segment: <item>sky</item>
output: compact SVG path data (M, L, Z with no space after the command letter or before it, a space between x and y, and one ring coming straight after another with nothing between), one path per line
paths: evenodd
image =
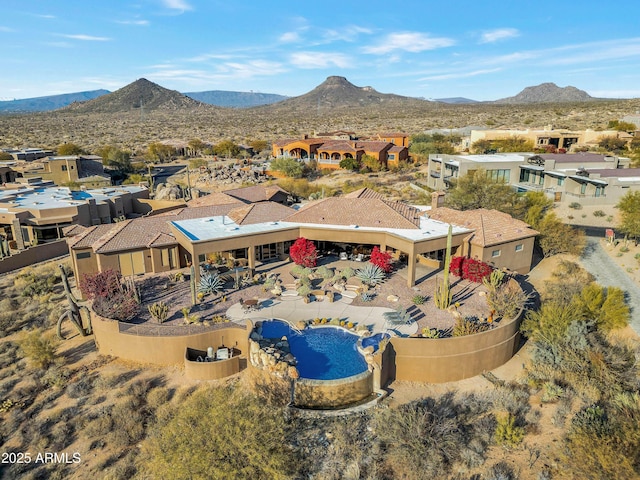
M378 91L428 99L462 97L483 101L513 96L526 87L552 81L561 87L572 85L596 97L621 98L640 97L640 2L632 1L619 6L598 0L569 1L565 0L459 0L454 2L419 0L398 1L322 0L293 1L277 0L108 0L2 0L0 7L0 101L101 89L114 91L142 77L179 92L195 92L211 90L248 91L296 96L309 92L331 75L343 76L358 87L370 86Z

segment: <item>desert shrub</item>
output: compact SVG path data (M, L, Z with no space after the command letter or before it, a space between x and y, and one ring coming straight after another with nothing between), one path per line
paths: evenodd
M310 268L300 265L295 265L291 270L290 272L293 277L301 279L302 278L308 278L313 272Z
M58 356L57 354L58 342L53 334L43 332L40 328L24 334L18 343L22 353L35 368L43 369L47 369L55 363Z
M76 399L87 396L91 394L94 388L94 379L90 377L83 377L78 380L74 382L69 384L66 388L66 392L69 397Z
M347 267L342 270L341 269L340 274L339 274L341 278L347 279L351 278L355 276L355 271L352 267Z
M79 286L84 298L91 300L98 298L106 298L114 295L121 290L121 274L113 269L109 269L93 274L86 274L82 275Z
M147 307L149 313L154 320L159 323L163 323L166 319L168 315L169 307L163 302L155 302Z
M418 305L422 305L424 304L426 300L425 296L421 295L422 294L417 294L412 297L412 300L413 304Z
M482 283L485 277L491 274L492 270L492 267L484 262L471 258L456 256L451 258L449 269L450 273L467 280L477 283Z
M286 427L283 416L277 409L266 407L256 397L243 395L240 391L227 388L207 388L194 393L179 405L171 405L160 414L148 437L143 441L139 461L139 470L149 478L162 478L170 471L172 479L213 478L267 478L276 480L290 478L294 463L285 441ZM189 433L185 435L185 425L189 425Z
M509 319L513 318L519 313L521 309L525 307L530 297L521 289L518 283L512 280L497 287L489 289L487 293L487 302L491 309L495 311L496 316Z
M521 426L517 425L515 416L510 413L498 417L495 438L497 444L509 448L515 448L521 443L525 435L525 429Z
M452 334L454 337L461 336L470 335L478 333L489 330L493 327L491 324L481 321L477 317L471 316L458 318L453 328Z
M118 292L111 297L97 297L94 301L92 305L93 310L99 315L111 319L122 321L127 321L132 319L138 314L140 307L135 298L122 292Z
M603 211L601 210L597 210L593 212L593 215L596 217L605 217L606 215L607 214Z
M360 295L360 297L361 301L366 302L372 302L375 297L375 293L371 292L362 292Z
M335 274L334 270L323 265L315 269L314 273L322 278L322 279L327 280L333 278L334 274Z
M504 411L519 419L524 418L531 407L529 401L530 396L526 386L515 383L508 383L496 387L491 393L490 397L494 407L497 410Z
M567 206L572 209L578 210L582 209L582 205L580 203L576 202L572 202Z
M561 386L556 383L551 381L548 381L543 384L543 395L542 393L541 401L545 403L551 403L556 402L564 396L564 390Z
M496 464L491 467L486 473L487 474L483 477L487 480L518 480L519 475L515 473L513 469L510 465L503 461Z

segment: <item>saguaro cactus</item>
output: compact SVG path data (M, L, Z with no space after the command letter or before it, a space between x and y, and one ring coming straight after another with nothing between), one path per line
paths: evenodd
M190 285L191 297L192 305L196 305L197 303L197 293L195 275L195 268L192 264L190 270Z
M440 309L445 309L449 307L452 300L452 294L449 281L449 271L451 259L452 229L452 225L449 224L447 240L447 244L443 276L444 277L442 281L437 283L434 298L436 306Z

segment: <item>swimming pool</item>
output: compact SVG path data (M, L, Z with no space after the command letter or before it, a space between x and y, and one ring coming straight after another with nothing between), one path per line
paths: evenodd
M285 335L288 339L291 352L297 359L297 368L301 378L316 380L335 380L353 376L367 371L367 364L363 356L356 348L356 344L359 337L341 328L328 326L324 327L308 328L302 331L291 328L288 323L278 320L268 320L263 322L259 333L265 338L280 338Z

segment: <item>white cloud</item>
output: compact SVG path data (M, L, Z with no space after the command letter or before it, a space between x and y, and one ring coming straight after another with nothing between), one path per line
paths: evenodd
M516 37L520 35L519 30L512 28L502 28L483 32L479 41L480 44L489 43L493 43L504 39Z
M592 96L602 98L640 98L640 89L620 89L618 90L590 90L589 94Z
M414 53L452 46L456 43L454 39L443 37L432 37L427 34L416 32L403 32L399 33L394 33L387 35L385 39L377 45L363 48L365 53L376 54L384 54L399 50Z
M48 19L53 19L57 18L56 16L48 14L35 14L34 16L41 18Z
M193 7L183 0L162 0L162 2L165 6L166 7L171 9L185 11L191 10L194 8Z
M66 38L77 40L86 41L110 41L111 39L112 38L94 36L82 34L59 34L59 36Z
M211 60L229 60L237 57L236 55L226 54L202 54L197 56L185 59L185 61L190 62L203 62Z
M116 23L124 25L143 26L147 26L151 23L147 20L125 20L121 21L116 21Z
M502 68L495 68L491 69L476 70L465 72L455 72L429 76L418 79L421 81L427 80L430 81L447 80L451 79L466 78L497 72L502 70Z
M283 43L291 43L296 42L300 40L300 34L297 32L286 32L280 36L278 40Z
M327 68L331 66L336 66L342 68L348 68L353 64L352 60L346 55L339 53L313 52L296 52L289 57L292 64L300 68L307 69L314 69Z
M328 29L321 34L324 41L329 42L339 41L352 42L356 40L361 34L366 34L368 35L374 33L371 29L354 25L348 25L339 29Z

